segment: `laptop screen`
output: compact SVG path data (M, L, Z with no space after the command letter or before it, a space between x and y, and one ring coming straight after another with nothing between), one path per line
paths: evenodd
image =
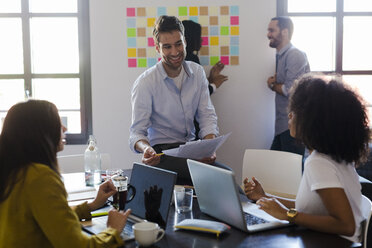
M129 184L135 188L136 193L134 197L130 202L126 204L125 209L131 208L132 214L138 217L149 221L158 223L158 225L165 229L173 192L174 185L176 181L177 174L173 172L150 166L134 163ZM127 195L130 196L131 194L130 190Z

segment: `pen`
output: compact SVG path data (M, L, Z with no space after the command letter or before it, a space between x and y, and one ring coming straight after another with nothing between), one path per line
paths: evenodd
M95 213L91 214L92 216L93 217L97 217L104 216L108 215L108 212L98 212L100 213Z
M160 156L165 154L163 153L159 153L154 156Z

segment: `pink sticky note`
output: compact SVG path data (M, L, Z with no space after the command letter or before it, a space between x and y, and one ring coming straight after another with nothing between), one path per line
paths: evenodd
M221 56L220 61L221 59L221 62L225 65L229 65L229 56Z
M150 47L154 47L155 45L154 40L151 36L151 38L148 38L148 46Z
M137 67L137 59L128 59L128 67Z
M209 44L209 42L208 37L202 37L202 46L208 46Z
M127 15L128 17L132 17L135 16L135 8L127 8Z
M239 16L232 16L231 15L230 20L231 25L239 25Z

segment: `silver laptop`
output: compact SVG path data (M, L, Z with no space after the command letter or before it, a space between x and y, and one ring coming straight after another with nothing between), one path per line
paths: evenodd
M136 193L133 199L128 203L126 203L125 209L131 208L131 214L128 218L127 223L121 235L124 241L134 239L134 233L132 227L136 223L147 220L156 223L165 230L172 198L173 190L177 177L177 173L170 171L158 168L137 163L134 163L129 184L135 188ZM107 228L107 216L92 218L92 225L83 227L84 230L92 234L98 234ZM127 195L131 195L130 190Z
M290 225L291 224L287 221L278 220L257 207L258 205L248 202L241 202L237 187L236 186L234 173L231 171L188 159L187 161L192 180L194 185L200 209L202 212L231 225L245 232L253 232Z

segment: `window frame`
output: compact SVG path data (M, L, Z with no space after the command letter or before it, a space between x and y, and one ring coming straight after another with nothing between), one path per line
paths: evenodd
M318 16L323 17L336 17L336 42L335 71L322 71L323 73L328 74L346 75L372 75L372 70L343 70L342 66L343 50L343 20L345 16L372 16L372 12L344 12L344 0L336 0L336 12L288 12L288 0L277 0L277 16L281 16L300 17L305 16L310 17L314 17Z
M21 13L0 13L0 18L4 17L7 18L21 18L22 25L23 57L23 61L24 70L23 74L0 74L0 79L24 79L25 95L25 100L28 96L32 98L32 79L39 78L77 78L80 82L80 107L81 129L81 133L66 133L66 140L67 144L86 144L86 141L92 132L92 114L91 79L90 45L89 12L89 0L77 0L77 13L29 13L29 0L21 0ZM59 73L55 74L51 73L39 74L31 72L31 48L30 25L30 17L76 17L78 21L78 38L79 60L79 73ZM69 109L62 109L65 111Z

